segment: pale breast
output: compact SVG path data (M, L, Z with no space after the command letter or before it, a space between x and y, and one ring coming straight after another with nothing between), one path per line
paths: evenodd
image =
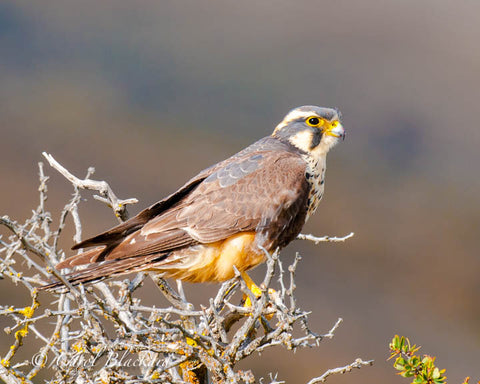
M326 167L326 163L325 158L316 159L308 158L307 161L306 177L310 185L310 189L308 199L308 203L307 220L316 210L323 196L324 192L325 173Z

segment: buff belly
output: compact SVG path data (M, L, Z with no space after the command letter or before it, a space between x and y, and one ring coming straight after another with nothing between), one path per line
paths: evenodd
M155 265L152 269L163 274L166 277L178 279L190 282L221 282L232 278L235 276L233 265L241 272L248 270L256 266L265 260L265 254L254 246L255 238L255 232L245 232L233 236L225 240L213 243L198 245L176 251L168 256L165 260Z

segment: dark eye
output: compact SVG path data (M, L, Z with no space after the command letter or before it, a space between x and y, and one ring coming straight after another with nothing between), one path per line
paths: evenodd
M320 122L319 118L315 117L311 117L307 119L307 124L311 126L317 126L321 123Z

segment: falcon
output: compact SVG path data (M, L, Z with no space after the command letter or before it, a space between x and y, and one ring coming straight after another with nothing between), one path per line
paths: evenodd
M108 277L143 271L154 271L163 277L179 279L189 282L220 282L233 278L235 274L234 267L250 282L246 271L255 267L266 260L265 250L271 252L284 247L297 237L308 218L315 212L324 192L326 156L330 149L346 136L338 109L313 106L303 106L291 110L268 137L263 138L232 156L202 171L174 193L142 211L134 217L107 231L74 245L72 249L91 248L59 263L57 269L85 267L67 274L66 278L73 284L93 282ZM54 288L63 285L59 280L41 288Z

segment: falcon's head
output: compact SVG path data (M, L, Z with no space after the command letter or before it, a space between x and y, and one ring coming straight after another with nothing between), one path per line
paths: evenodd
M302 151L315 157L324 155L337 143L345 138L345 131L341 123L341 113L336 109L319 107L317 106L304 106L292 109L277 126L272 134L272 136L283 141L287 141L294 146Z

